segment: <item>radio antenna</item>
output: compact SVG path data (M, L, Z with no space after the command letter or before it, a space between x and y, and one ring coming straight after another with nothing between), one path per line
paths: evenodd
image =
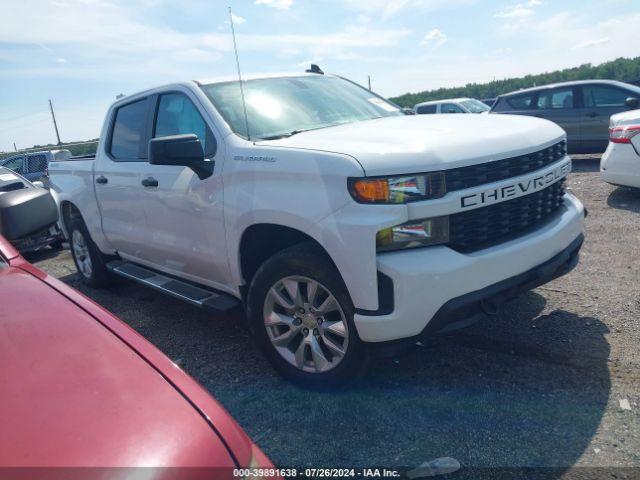
M243 82L242 78L237 47L234 24L233 16L231 6L228 7L229 13L229 18L230 22L234 48L235 57L240 89L241 97L243 108L244 113L245 123L247 134L247 139L251 141L248 118L245 99L244 93Z

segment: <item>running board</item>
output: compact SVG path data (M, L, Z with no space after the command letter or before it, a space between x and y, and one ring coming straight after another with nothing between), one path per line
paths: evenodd
M107 269L113 273L135 281L141 284L152 288L199 307L209 309L218 312L226 312L238 306L240 301L233 296L196 286L191 284L132 263L120 260L114 260L106 264Z

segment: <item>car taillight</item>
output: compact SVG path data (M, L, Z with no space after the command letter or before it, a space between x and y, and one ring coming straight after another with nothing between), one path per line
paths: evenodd
M632 138L639 134L640 134L640 125L628 125L624 126L620 126L609 129L609 140L614 143L631 143Z

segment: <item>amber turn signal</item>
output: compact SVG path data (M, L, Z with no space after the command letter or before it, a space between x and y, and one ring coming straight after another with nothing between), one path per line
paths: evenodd
M370 203L387 202L389 198L389 185L387 179L358 179L352 183L352 190L355 197L358 201Z

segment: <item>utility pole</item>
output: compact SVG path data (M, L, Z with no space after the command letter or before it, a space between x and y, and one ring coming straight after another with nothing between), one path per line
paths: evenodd
M49 103L53 121L54 126L57 139L58 145L61 145L61 142L54 112L51 99L49 99Z
M368 75L368 90L371 91L371 77L372 76Z
M15 152L16 151L17 153L18 150L15 142L13 142Z

